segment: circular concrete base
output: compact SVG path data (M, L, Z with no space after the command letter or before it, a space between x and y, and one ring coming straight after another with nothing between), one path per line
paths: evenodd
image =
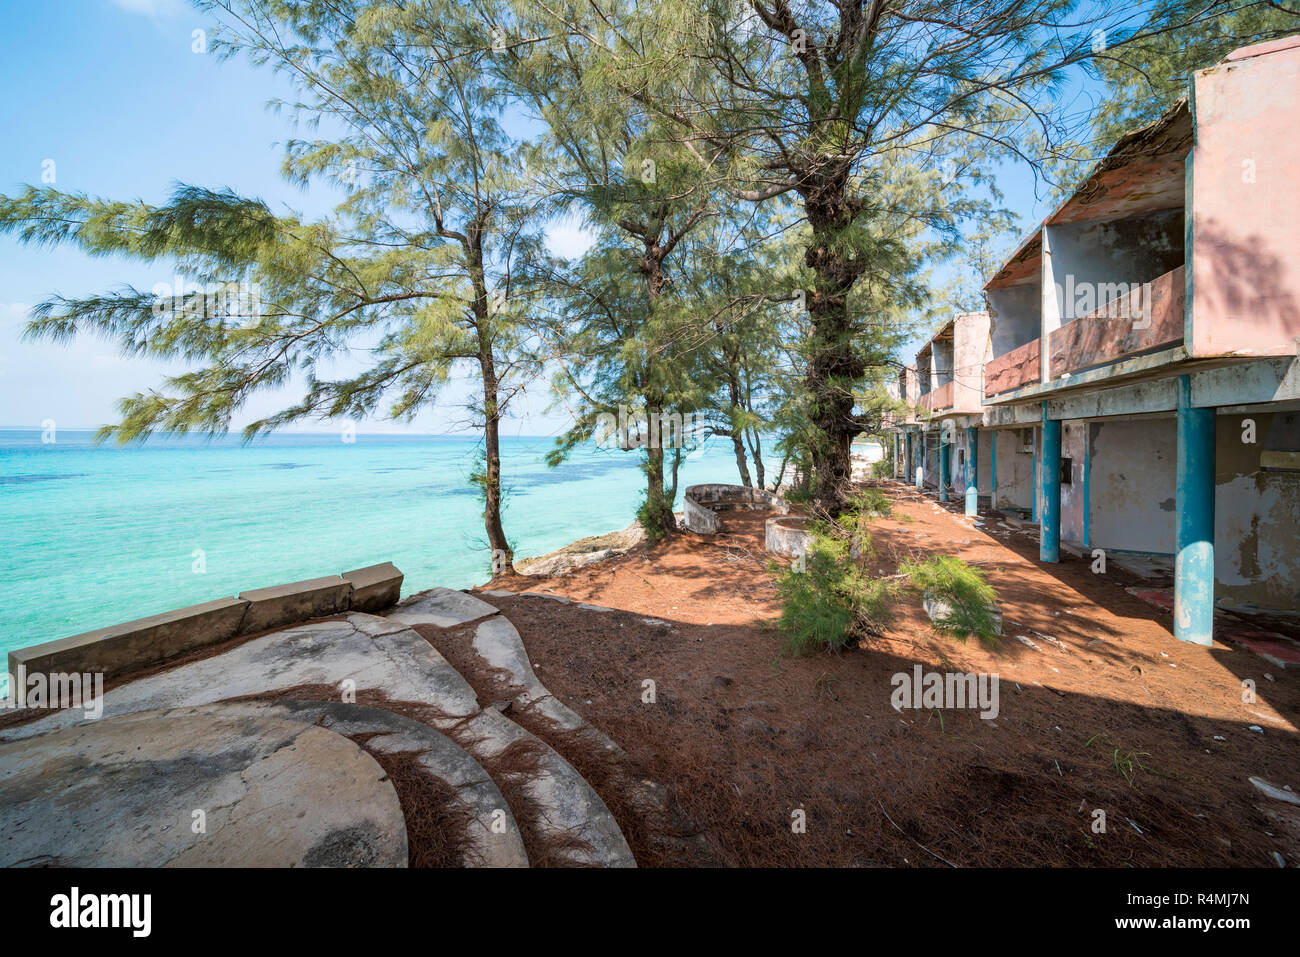
M0 745L0 866L406 866L407 831L396 792L377 762L349 739L322 728L280 718L253 716L221 704L135 714L88 723Z

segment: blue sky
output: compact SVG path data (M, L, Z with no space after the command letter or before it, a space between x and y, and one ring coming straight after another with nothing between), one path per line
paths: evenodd
M183 0L59 0L6 5L0 19L0 192L12 193L27 183L39 184L51 167L57 188L117 199L163 200L175 182L233 189L314 216L326 212L339 197L330 189L314 185L305 192L280 177L281 143L294 134L290 119L264 108L269 97L287 94L287 85L268 70L194 51L195 33L212 25ZM72 248L24 248L9 236L0 236L0 426L36 427L47 418L68 429L94 427L115 420L115 402L119 397L155 386L172 368L147 360L121 358L114 343L85 338L68 346L20 341L29 307L54 293L79 296L127 283L146 289L172 279L167 270L115 258L91 258ZM453 382L436 408L424 411L411 427L379 421L359 424L362 431L454 431L465 416L458 408L472 381ZM507 434L556 434L567 423L563 412L546 413L547 397L541 385L525 401ZM1022 214L1021 228L1030 228L1042 214L1028 173L1008 168L1003 186L1010 206ZM291 389L254 398L234 426L278 409L296 396ZM550 234L554 250L571 255L583 248L583 232L567 224L555 224Z

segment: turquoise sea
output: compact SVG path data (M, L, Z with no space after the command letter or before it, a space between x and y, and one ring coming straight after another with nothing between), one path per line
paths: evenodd
M59 430L49 445L36 430L0 432L0 653L246 590L331 574L390 560L405 573L404 594L439 585L463 589L491 577L478 496L466 481L479 446L476 437L359 435L349 444L337 434L277 434L244 446L239 437L154 437L143 445L93 444L92 433ZM618 530L631 525L644 483L637 453L592 448L576 449L568 462L552 470L541 461L552 438L502 438L506 531L520 557L542 554L582 537ZM714 441L693 452L683 467L680 488L690 483L739 480L731 447Z

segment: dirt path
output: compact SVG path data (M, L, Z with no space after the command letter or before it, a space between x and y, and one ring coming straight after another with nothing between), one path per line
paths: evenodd
M722 860L750 865L1274 865L1273 851L1300 861L1300 809L1260 795L1246 780L1253 774L1300 791L1300 679L1235 646L1196 647L1174 641L1162 613L1124 590L1139 581L1114 567L1097 576L1080 560L1040 566L1033 540L982 517L983 529L900 486L890 486L895 516L872 522L878 573L891 575L900 559L941 549L983 567L1000 596L1008 636L997 650L937 635L913 598L901 601L887 637L853 652L794 659L780 656L781 636L762 624L779 611L762 541L763 513L726 513L723 532L712 539L685 533L670 544L550 579L500 578L487 587L551 592L629 612L581 618L564 605L532 599L495 599L520 629L541 676L553 692L621 743L654 777L672 786L685 812L702 825ZM1000 715L986 721L971 710L894 710L892 677L919 665L925 670L999 674ZM1244 680L1254 681L1257 701L1242 701ZM1105 811L1106 831L1094 832L1095 811ZM654 682L655 703L643 702L647 679ZM804 812L806 832L791 830Z

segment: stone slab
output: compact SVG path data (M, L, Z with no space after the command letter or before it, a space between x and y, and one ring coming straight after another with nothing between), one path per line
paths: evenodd
M227 711L220 706L138 714L82 725L0 746L0 866L192 866L331 867L406 866L408 853L405 824L396 792L376 760L347 738L323 728L279 718Z
M467 593L445 588L435 588L409 597L384 617L391 621L406 625L429 624L439 627L452 627L497 613L499 609Z
M391 563L382 563L342 573L341 577L352 584L350 610L371 613L375 613L397 604L400 599L401 586L404 579L403 573Z
M238 596L249 603L240 630L241 634L257 633L289 624L340 614L348 611L353 584L338 576L325 577L243 592Z

